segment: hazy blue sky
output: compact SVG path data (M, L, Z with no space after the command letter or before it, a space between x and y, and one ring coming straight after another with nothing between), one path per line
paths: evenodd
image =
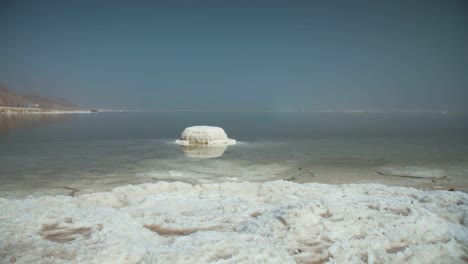
M0 83L18 91L39 93L71 99L78 104L99 107L132 108L212 108L301 109L366 107L383 108L399 107L410 108L468 108L468 1L441 1L380 0L358 1L230 1L226 0L208 1L133 1L1 0L0 8Z

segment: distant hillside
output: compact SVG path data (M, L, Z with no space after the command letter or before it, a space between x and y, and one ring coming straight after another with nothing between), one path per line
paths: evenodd
M51 98L43 96L32 94L26 94L22 95L10 90L3 86L0 86L0 106L21 107L34 107L43 109L58 110L75 110L79 108L69 101L65 99L55 98Z
M21 101L20 97L15 93L14 92L9 90L4 87L0 86L0 106L16 106L15 103Z

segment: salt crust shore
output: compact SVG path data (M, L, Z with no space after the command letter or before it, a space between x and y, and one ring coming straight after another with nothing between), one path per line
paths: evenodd
M375 184L329 185L312 183L300 184L282 181L261 183L232 183L193 185L178 182L121 186L110 192L88 194L77 197L61 196L50 196L22 199L0 199L0 263L35 263L265 263L465 263L468 259L468 195L462 192L428 191Z

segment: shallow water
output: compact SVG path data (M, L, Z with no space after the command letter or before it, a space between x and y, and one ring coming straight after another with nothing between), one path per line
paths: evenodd
M0 135L0 196L21 197L26 195L59 194L73 195L109 189L121 185L162 181L181 181L191 183L262 181L281 179L299 182L343 183L377 182L391 185L412 186L424 188L445 188L468 189L468 117L463 114L442 115L437 113L373 113L369 114L347 113L259 113L206 112L122 112L72 115L38 116L0 116L2 131ZM173 143L185 127L192 125L214 125L223 127L231 138L237 139L240 143L223 149L184 149ZM431 179L382 175L376 172L377 168L390 166L443 171L443 178Z

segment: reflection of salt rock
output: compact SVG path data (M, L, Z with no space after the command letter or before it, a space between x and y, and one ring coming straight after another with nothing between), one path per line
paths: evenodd
M409 177L414 178L447 178L447 172L443 170L420 167L381 167L377 168L376 172L382 175L389 176Z
M232 139L229 139L223 129L219 127L209 126L193 126L191 127L187 127L183 132L180 139L175 141L177 144L184 145L200 144L215 145L232 145L236 143L236 141Z
M216 158L222 156L227 148L227 146L225 145L218 146L206 145L196 144L198 145L186 145L182 146L182 149L186 156L196 158Z

